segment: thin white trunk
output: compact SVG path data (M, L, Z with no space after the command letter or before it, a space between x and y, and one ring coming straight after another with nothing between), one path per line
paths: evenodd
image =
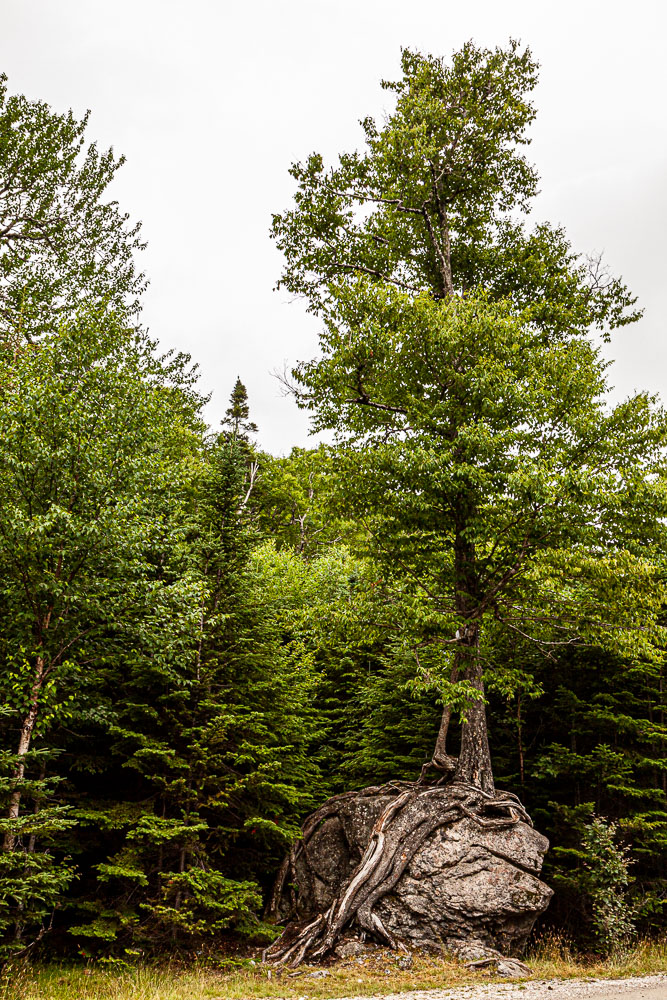
M13 777L13 790L11 794L7 816L10 823L17 820L19 816L22 793L22 784L25 773L26 758L29 751L38 713L40 695L45 673L45 662L43 656L39 655L36 661L35 672L32 685L28 712L22 723L17 751L17 762ZM10 827L5 834L3 846L5 850L12 850L15 843L15 836Z

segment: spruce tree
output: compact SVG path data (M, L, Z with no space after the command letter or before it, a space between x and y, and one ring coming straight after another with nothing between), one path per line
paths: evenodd
M106 856L98 859L95 891L79 901L79 916L69 931L80 941L97 941L97 948L139 947L156 954L164 948L215 950L222 931L258 937L271 931L261 923L262 894L268 875L298 830L298 819L311 807L320 769L308 754L315 724L308 670L285 655L280 627L266 604L261 580L252 569L251 558L257 537L247 499L247 450L242 441L223 434L205 445L191 483L168 517L180 519L180 537L159 554L160 575L173 582L174 597L187 603L175 614L157 645L144 631L127 636L134 654L107 673L107 692L115 685L125 691L125 703L117 708L108 728L110 799L96 804L94 821L103 833L109 817L118 814L117 833L108 839ZM134 782L124 788L117 783L121 774L134 774Z
M233 439L239 438L247 440L249 434L256 433L258 429L256 424L249 419L249 406L247 389L238 376L230 397L230 404L221 423L224 428L228 428Z

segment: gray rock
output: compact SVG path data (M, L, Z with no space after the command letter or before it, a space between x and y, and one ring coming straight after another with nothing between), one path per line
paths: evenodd
M357 939L343 940L335 949L334 954L341 959L345 959L357 956L366 952L367 948L362 942Z
M549 841L533 829L519 803L510 811L503 793L498 793L498 807L492 800L482 815L460 814L436 829L417 849L397 881L373 905L382 925L399 941L411 947L452 951L468 962L493 960L501 974L514 978L522 974L517 964L508 963L502 956L520 953L537 917L546 909L553 891L538 879ZM379 816L398 793L397 787L385 786L339 797L321 810L327 815L311 829L306 843L295 853L290 883L297 886L296 897L285 889L277 902L276 917L281 921L307 921L326 910L340 894L361 859ZM442 815L453 815L447 785L430 796L431 808L442 810ZM365 945L345 939L335 950L339 958L359 954ZM354 933L354 920L349 928Z
M481 830L474 821L466 817L435 832L412 860L393 891L378 903L378 912L385 926L398 937L419 946L425 941L455 950L460 941L471 940L480 941L505 953L518 953L525 942L536 919L547 907L553 891L537 878L549 841L525 823L519 823L509 829Z
M514 958L504 958L496 964L496 973L501 976L516 979L524 979L532 976L532 970L528 967Z

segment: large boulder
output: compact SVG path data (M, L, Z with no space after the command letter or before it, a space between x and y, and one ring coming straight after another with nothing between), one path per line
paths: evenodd
M378 912L385 926L399 938L419 946L434 944L456 949L461 941L476 940L498 949L504 954L520 954L537 917L546 909L553 891L539 879L543 858L548 848L548 840L523 821L507 829L483 830L467 816L450 826L437 830L415 855L393 890L378 903Z
M549 841L535 830L517 799L499 791L494 798L472 791L465 797L460 788L429 789L428 799L417 790L404 809L403 827L396 826L402 818L394 819L394 841L390 822L384 824L385 850L392 850L396 858L407 862L398 877L380 882L373 898L373 912L379 919L378 925L398 942L415 947L445 949L462 953L471 946L496 949L505 954L519 954L538 916L546 909L553 891L538 879ZM296 932L345 897L371 840L376 844L386 811L409 786L404 783L349 794L330 800L304 826L304 838L292 852L274 898L273 917L281 922L291 921ZM424 816L430 817L428 836L419 843L418 828L426 829ZM354 929L355 919L352 913L347 932ZM414 821L409 820L408 809L413 809Z

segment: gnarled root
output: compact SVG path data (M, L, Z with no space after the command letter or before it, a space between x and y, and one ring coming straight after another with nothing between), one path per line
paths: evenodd
M275 914L289 874L294 878L296 860L300 851L307 852L309 839L322 823L339 811L351 797L391 795L391 799L376 820L362 858L328 909L311 917L289 923L281 937L265 951L265 960L296 966L307 957L314 960L320 959L332 950L345 927L353 921L362 932L385 941L393 948L403 947L384 925L376 909L376 904L391 891L418 850L436 830L467 816L482 828L506 828L521 822L533 825L518 799L510 793L489 794L469 784L452 783L445 787L402 782L333 797L306 821L301 839L281 868L269 910Z

